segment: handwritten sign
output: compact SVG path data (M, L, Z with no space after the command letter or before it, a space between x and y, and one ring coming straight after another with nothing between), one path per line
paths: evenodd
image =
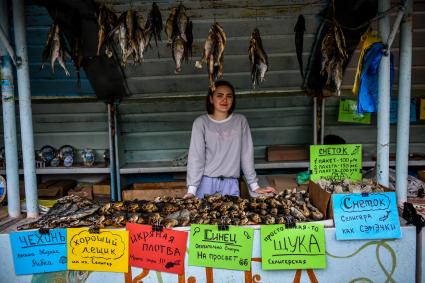
M398 112L398 101L396 100L391 100L390 105L390 122L391 124L395 124L397 122ZM410 116L409 118L410 122L415 122L416 120L416 100L414 99L412 99L410 103Z
M420 100L420 120L425 120L425 98L421 99Z
M250 270L251 263L253 236L253 229L230 226L228 231L219 231L217 225L202 225L192 224L190 234L189 265L198 266L202 266L219 268L237 270Z
M349 122L353 123L370 124L371 122L371 114L369 113L358 113L357 110L357 102L356 100L346 99L341 99L340 101L339 108L338 121L341 122Z
M315 181L320 179L337 180L349 179L355 181L362 179L361 169L362 167L362 146L359 144L346 144L342 145L310 145L310 160L311 180Z
M365 196L361 194L333 194L332 198L334 210L334 218L336 229L336 236L337 240L368 239L401 238L401 233L396 200L396 196L393 191L388 193L372 193Z
M59 271L67 270L67 246L66 229L52 229L47 234L42 234L37 231L19 232L14 232L10 234L10 238L16 275L20 275Z
M184 263L188 234L186 231L178 231L164 228L162 232L152 230L152 226L127 223L126 228L129 232L130 243L129 250L129 262L131 266L134 266L148 269L180 274L184 274Z
M325 246L324 225L313 223L297 223L295 228L286 229L284 225L261 225L261 243L262 265L262 270L300 269L322 269L326 268L326 253Z
M101 229L99 233L90 233L88 228L72 228L67 229L68 247L68 270L88 270L97 271L120 272L128 272L128 231L122 230L113 230Z

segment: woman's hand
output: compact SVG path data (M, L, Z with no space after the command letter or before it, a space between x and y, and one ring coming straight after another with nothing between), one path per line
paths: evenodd
M183 197L183 199L187 199L195 197L194 196L194 195L190 193L186 193Z
M277 194L277 192L275 188L271 187L267 186L269 187L261 187L255 190L256 193L261 194L265 194L270 193Z

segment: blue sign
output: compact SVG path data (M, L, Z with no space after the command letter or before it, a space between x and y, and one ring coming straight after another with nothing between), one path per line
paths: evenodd
M396 196L393 191L388 193L353 194L333 194L332 197L334 212L334 219L336 230L336 240L370 239L401 238L401 233L396 200Z
M395 124L397 122L398 110L398 101L396 100L391 100L390 105L390 122L391 124ZM410 122L416 122L416 115L417 117L416 110L416 100L414 99L412 99L410 103Z
M67 252L66 229L51 229L47 234L42 234L37 231L19 232L14 232L10 234L10 238L12 249L15 271L16 275L21 275L39 273L59 271L67 270Z

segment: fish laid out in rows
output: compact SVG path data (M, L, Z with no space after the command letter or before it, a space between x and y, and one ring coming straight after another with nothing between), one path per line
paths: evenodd
M167 197L159 197L152 201L144 200L139 200L120 202L109 202L102 205L95 201L91 201L77 196L69 196L59 199L55 205L44 216L33 222L19 226L17 230L38 229L42 232L52 228L75 227L85 226L98 229L109 226L122 227L127 223L133 223L153 225L159 223L168 228L179 226L187 226L192 223L203 224L218 224L222 223L236 225L279 224L323 220L323 214L310 203L308 192L304 190L289 189L274 196L268 197L262 197L246 199L234 196L222 196L218 194L207 196L203 199L194 198L186 199Z
M44 49L42 55L42 64L40 68L43 69L45 63L50 56L51 69L53 74L55 71L55 62L57 61L64 71L67 76L71 76L65 64L65 60L67 56L69 57L71 56L68 48L67 48L65 40L61 30L60 26L56 20L51 26L50 30L48 34Z
M215 91L214 83L217 79L221 79L223 72L223 65L224 53L226 42L226 35L222 27L216 22L215 22L209 30L208 36L204 46L203 54L201 59L195 63L195 68L201 69L203 64L207 62L209 77L209 86L211 90Z
M186 8L181 4L177 7L173 7L170 12L169 16L166 22L165 31L167 35L168 41L172 51L172 57L174 61L176 66L175 73L179 73L181 71L181 67L183 60L188 61L189 53L191 57L192 55L193 35L192 31L193 25L186 13Z
M343 67L348 57L346 50L345 38L342 30L340 26L336 24L331 25L331 26L323 39L321 47L322 60L321 75L325 75L327 78L326 82L325 87L331 90L335 90L335 94L339 96L340 94L340 88L342 83L343 77Z
M265 80L265 74L268 69L268 58L266 53L263 48L259 30L256 27L252 33L249 45L248 53L251 64L251 79L254 90L256 85L258 85Z

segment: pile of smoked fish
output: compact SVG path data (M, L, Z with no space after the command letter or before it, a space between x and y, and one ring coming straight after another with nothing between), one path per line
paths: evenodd
M17 230L34 229L40 229L40 231L53 228L78 227L85 226L93 228L102 228L108 226L123 227L127 223L133 223L153 225L162 225L168 228L179 226L187 226L192 223L201 224L255 225L260 224L292 224L298 222L314 221L323 219L323 214L310 203L308 193L304 190L289 189L274 196L251 198L247 199L234 196L222 196L218 194L207 196L203 199L195 198L184 199L169 197L159 197L152 201L144 200L139 200L119 202L110 202L102 204L76 196L67 196L59 199L49 211L37 221L19 226Z

